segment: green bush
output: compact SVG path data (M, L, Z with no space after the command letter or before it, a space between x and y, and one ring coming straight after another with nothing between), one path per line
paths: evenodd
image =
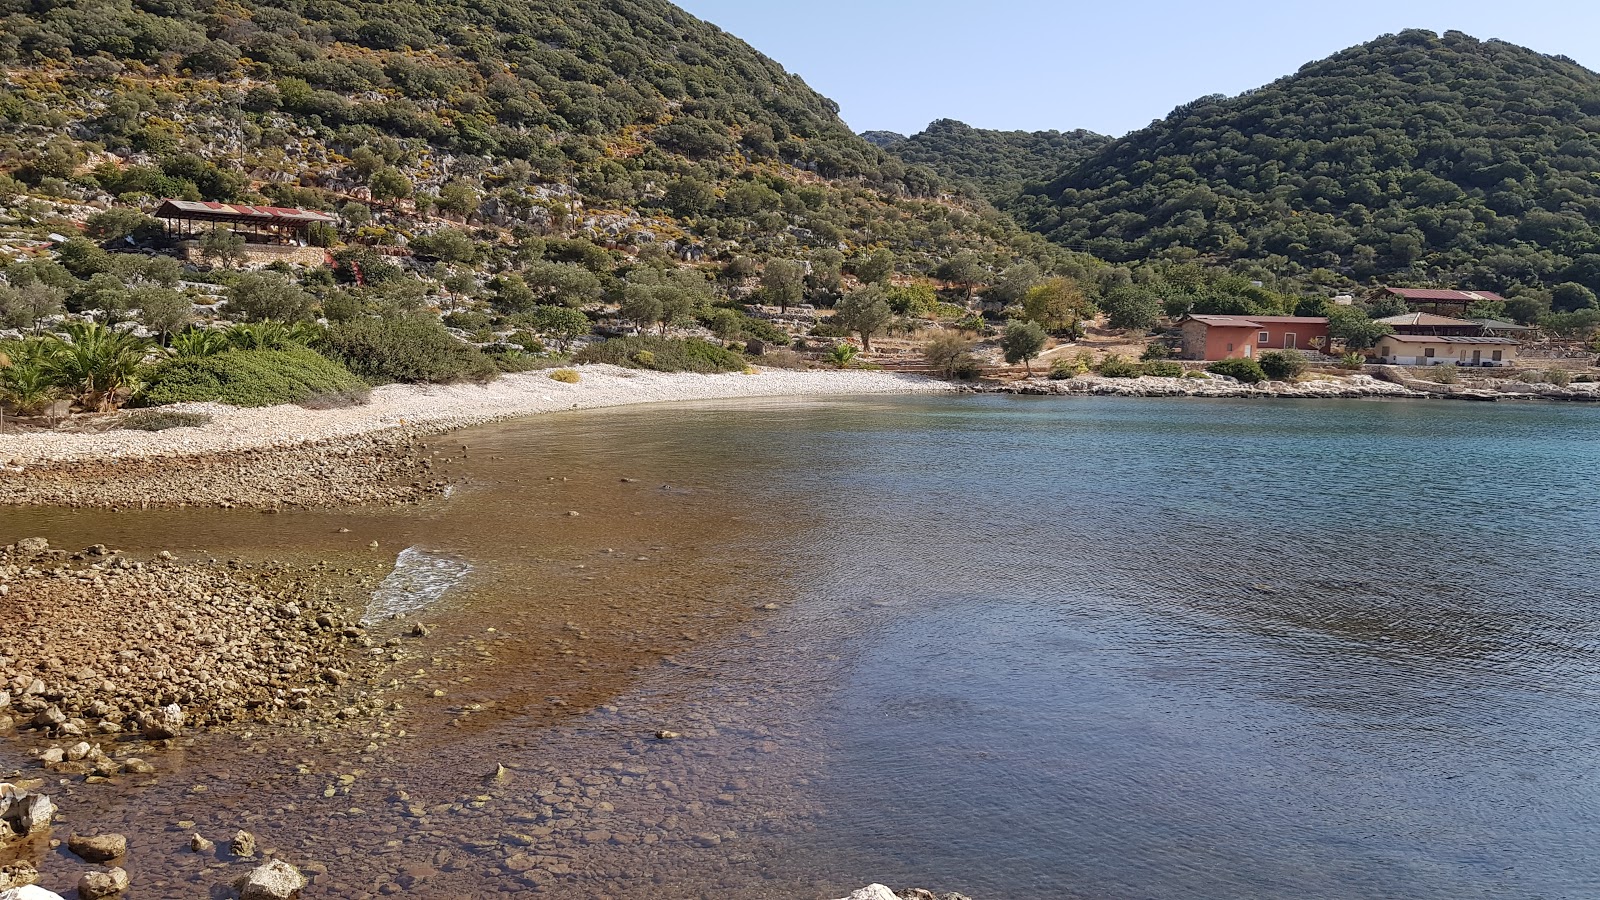
M549 377L553 380L563 383L570 384L578 384L581 380L580 372L570 369L559 369L549 373Z
M1243 383L1254 384L1264 381L1267 377L1260 364L1255 359L1225 359L1213 363L1207 366L1207 371L1214 374L1233 378Z
M1308 365L1304 357L1294 351L1269 351L1261 354L1258 364L1262 371L1271 379L1277 381L1285 381L1290 380L1304 373Z
M382 319L359 319L331 325L317 349L373 383L424 383L483 382L491 380L498 374L495 362L479 350L456 339L436 320L429 318L386 318Z
M149 369L144 387L133 399L138 406L157 406L175 403L214 401L242 407L254 407L306 402L320 395L355 392L364 394L368 386L344 367L310 350L236 350L210 356L170 359Z
M156 409L136 411L128 415L121 424L122 429L157 432L186 427L199 427L212 422L212 416L203 413Z
M1048 377L1053 380L1066 380L1087 372L1089 368L1086 362L1078 358L1057 357L1051 364Z
M1116 354L1111 354L1101 361L1095 367L1095 371L1103 377L1112 378L1136 378L1143 374L1142 366Z
M1184 375L1185 369L1180 363L1161 360L1152 360L1144 363L1141 367L1142 373L1148 376L1168 378L1179 378Z
M666 372L692 372L705 374L740 371L746 369L746 361L737 354L702 339L675 339L641 336L615 339L591 344L575 355L574 362L581 364L601 363Z

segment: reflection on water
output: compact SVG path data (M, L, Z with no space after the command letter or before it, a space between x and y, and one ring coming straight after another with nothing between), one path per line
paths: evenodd
M557 895L631 897L836 897L871 879L963 891L981 898L1600 896L1595 753L1600 741L1599 625L1590 601L1600 568L1600 465L1591 410L1546 406L897 397L811 404L620 410L475 429L440 443L466 484L449 500L420 510L293 514L0 512L0 526L66 543L135 543L216 554L305 552L359 560L370 541L415 552L375 596L411 603L444 581L401 590L399 578L473 575L426 615L439 631L393 665L401 711L323 741L295 732L207 738L164 764L175 773L124 793L71 788L67 808L97 826L138 819L168 828L134 835L135 897L197 895L221 876L178 848L184 819L206 834L251 826L289 858L329 867L308 897Z

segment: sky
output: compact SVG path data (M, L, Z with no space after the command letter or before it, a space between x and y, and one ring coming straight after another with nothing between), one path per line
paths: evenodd
M1480 38L1497 38L1573 59L1600 71L1600 2L1585 0L1348 0L1311 4L1289 0L1131 0L1094 2L1038 0L802 0L675 0L680 7L747 41L841 105L843 119L856 130L889 130L911 135L937 118L953 118L981 128L1040 130L1085 128L1117 137L1163 117L1177 106L1206 94L1235 94L1295 72L1301 65L1384 34L1412 28L1462 31Z

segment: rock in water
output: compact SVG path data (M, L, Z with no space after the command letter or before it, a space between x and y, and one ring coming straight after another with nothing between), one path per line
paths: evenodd
M88 862L103 863L123 856L126 852L126 837L120 834L90 835L74 834L69 835L68 846L71 852Z
M256 851L256 839L252 833L242 830L238 830L230 841L230 852L236 856L245 857L253 856Z
M207 839L195 832L191 837L189 846L192 851L199 853L208 853L214 850L216 846L214 842Z
M0 868L0 892L35 884L39 881L39 873L32 863L24 861L18 861Z
M0 798L10 798L4 814L4 820L15 833L25 836L48 827L56 811L55 805L47 795L25 792L11 785L0 785ZM0 803L8 802L0 799Z
M60 895L34 885L26 885L19 888L10 889L0 893L0 900L65 900Z
M240 900L293 900L307 884L306 879L295 867L281 860L273 860L254 870L239 883Z
M873 884L853 892L844 900L900 900L889 887L879 884Z
M141 730L146 739L159 740L175 738L182 732L185 717L182 708L177 704L172 704L152 713L146 713L141 722Z
M83 875L78 884L78 895L81 900L100 900L120 894L130 886L130 880L126 871L120 868L112 868L105 872L93 872Z

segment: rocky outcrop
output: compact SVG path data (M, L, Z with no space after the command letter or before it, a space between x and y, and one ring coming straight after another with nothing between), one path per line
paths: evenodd
M1094 375L1080 375L1072 378L1057 380L1038 378L977 389L996 392L1035 395L1093 395L1100 396L1274 399L1389 398L1419 398L1427 395L1364 375L1318 378L1297 382L1265 382L1253 385L1222 376L1167 378L1146 376L1135 378L1107 378Z
M120 868L112 868L106 871L85 873L80 879L77 887L79 900L101 900L118 895L127 890L130 885L129 873Z
M1517 400L1544 400L1578 402L1600 402L1600 383L1570 383L1565 385L1500 378L1474 378L1453 383L1442 383L1417 377L1413 371L1400 366L1379 366L1374 368L1377 376L1419 394L1447 399L1482 401Z
M308 883L305 877L293 866L281 860L273 860L252 871L237 884L241 900L294 900Z
M864 888L858 889L842 900L972 900L964 895L955 893L937 894L924 889L908 889L897 893L883 884L873 884Z

